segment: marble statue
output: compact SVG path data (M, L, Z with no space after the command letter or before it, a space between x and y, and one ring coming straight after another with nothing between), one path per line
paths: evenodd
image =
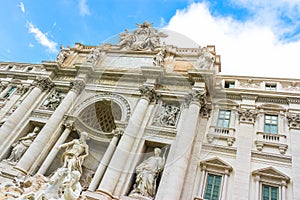
M158 50L160 51L154 56L153 61L154 66L162 66L162 65L164 61L165 55L165 51L164 49L160 49L162 50Z
M157 179L161 171L163 170L165 162L165 156L161 157L160 156L161 152L161 148L155 148L154 151L154 156L152 156L145 160L140 164L136 167L136 174L137 172L135 183L133 187L133 189L129 195L130 196L134 197L141 196L145 197L148 199L154 199L156 192L157 183Z
M64 148L66 148L65 152L63 154L63 168L67 168L70 170L68 171L78 170L81 174L82 172L82 167L81 167L85 158L89 155L88 148L88 146L86 142L88 138L88 134L86 132L82 132L79 139L75 139L67 143L63 144L59 146L59 149Z
M61 49L59 53L60 54L58 54L56 59L59 64L62 64L65 60L70 54L70 48L64 48L61 44L60 49Z
M196 67L202 69L211 69L212 66L215 61L215 56L211 53L207 47L203 47L201 50L200 56L199 57L196 63Z
M99 56L103 53L101 49L99 48L93 48L90 53L90 54L87 55L86 59L86 63L95 64L97 59L98 59Z
M12 147L13 147L9 157L4 161L6 161L12 164L14 164L19 161L22 156L31 144L37 135L40 130L40 128L39 127L35 127L33 131L34 132L29 133L25 136L19 139L17 142L13 143Z

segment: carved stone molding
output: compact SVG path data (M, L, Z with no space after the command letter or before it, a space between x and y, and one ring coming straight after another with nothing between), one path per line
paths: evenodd
M300 113L288 113L287 115L288 125L290 129L300 129Z
M76 80L72 82L70 83L72 84L70 84L72 88L71 90L77 93L78 94L80 94L82 90L83 90L85 86L85 82L82 80Z
M238 110L239 122L242 123L249 123L253 124L255 123L258 112L256 110L248 109L240 109Z
M140 87L139 88L140 93L141 91L142 98L143 98L149 101L150 102L156 101L154 102L156 102L161 95L161 94L155 91L154 87L149 86L145 85L144 85Z
M69 128L70 130L75 131L76 129L74 125L74 119L72 118L68 118L64 121L63 125L64 123L65 128Z
M36 81L36 87L40 88L42 90L50 90L53 86L54 85L50 79L49 77L41 77L43 78L38 78Z

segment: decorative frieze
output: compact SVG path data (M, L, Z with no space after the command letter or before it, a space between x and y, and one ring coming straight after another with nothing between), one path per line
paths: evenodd
M249 123L253 124L255 123L258 112L256 110L248 109L240 109L238 110L239 122L242 123Z
M287 115L288 125L290 129L300 129L300 114L298 113L288 113Z

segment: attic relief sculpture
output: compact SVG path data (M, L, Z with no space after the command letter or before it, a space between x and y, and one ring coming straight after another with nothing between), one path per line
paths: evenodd
M129 49L137 51L144 50L153 50L158 47L160 46L160 37L166 37L167 35L163 33L158 31L157 29L153 28L153 24L145 21L141 24L136 24L138 28L131 33L126 29L124 33L121 33L119 36L120 40L118 46L122 49Z

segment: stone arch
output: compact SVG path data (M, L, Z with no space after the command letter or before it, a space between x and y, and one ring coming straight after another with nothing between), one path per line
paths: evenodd
M118 94L106 93L102 94L98 94L88 98L75 107L72 112L75 117L76 117L87 107L97 102L102 101L109 101L113 102L119 106L121 110L121 117L119 121L128 121L131 114L131 109L129 104L127 100L122 96Z

